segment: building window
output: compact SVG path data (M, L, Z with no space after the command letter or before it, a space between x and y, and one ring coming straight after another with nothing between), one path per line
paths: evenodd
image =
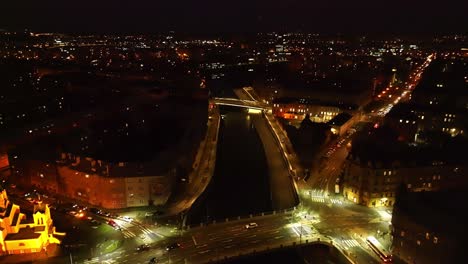
M403 237L405 236L405 231L401 231L400 236Z
M420 246L421 245L421 241L419 240L417 240L417 245Z
M433 243L436 244L438 243L438 237L434 236L433 239Z
M411 184L407 184L407 188L410 189L412 188L412 185Z
M426 238L427 240L430 239L430 235L427 231L426 233Z

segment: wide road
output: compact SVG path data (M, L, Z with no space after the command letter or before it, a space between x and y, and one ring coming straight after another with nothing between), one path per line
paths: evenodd
M279 213L274 215L260 216L253 219L247 218L239 220L218 223L203 227L198 227L182 232L180 237L173 237L161 242L154 244L150 250L142 252L138 252L134 250L119 250L113 254L111 258L97 258L83 262L86 263L148 263L150 258L155 257L159 261L156 263L205 263L211 260L222 259L226 257L234 257L253 252L254 250L259 251L269 248L276 248L282 245L290 245L294 242L306 241L304 239L315 240L319 237L326 240L323 236L318 235L316 231L311 227L311 224L304 223L302 228L309 231L304 233L302 237L298 237L297 231L293 230L294 221L291 213ZM178 242L182 247L169 251L166 250L166 246ZM258 224L258 227L251 229L245 228L245 225L254 221Z

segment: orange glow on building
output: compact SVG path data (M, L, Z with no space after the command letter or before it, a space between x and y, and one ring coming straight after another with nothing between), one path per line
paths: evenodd
M9 167L9 163L7 154L0 154L0 170L5 169L3 168L7 168Z
M46 248L50 243L60 244L62 239L66 233L57 233L55 230L48 205L40 203L34 206L33 214L28 216L20 212L20 207L9 200L5 189L0 194L0 254L17 254L39 252Z

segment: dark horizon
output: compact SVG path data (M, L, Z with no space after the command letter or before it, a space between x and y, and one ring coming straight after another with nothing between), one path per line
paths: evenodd
M21 4L22 1L4 3L0 17L0 28L10 31L28 29L32 31L74 33L152 33L172 31L192 33L246 33L280 31L297 31L323 33L364 34L467 34L468 17L464 12L468 7L468 2L458 3L454 0L447 0L443 6L432 6L421 1L408 3L401 0L396 0L389 3L376 3L369 0L364 0L358 3L351 3L337 0L331 3L320 2L314 3L302 0L290 1L286 3L275 0L266 1L262 0L251 3L245 0L222 4L211 0L194 3L175 4L170 2L156 3L144 0L139 0L128 3L107 0L93 1L83 0L78 7L56 0L50 0L44 3Z

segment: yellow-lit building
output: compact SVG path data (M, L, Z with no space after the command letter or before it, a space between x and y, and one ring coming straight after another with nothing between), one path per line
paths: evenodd
M33 215L27 215L20 212L20 207L9 200L7 195L6 190L0 191L0 254L18 254L35 252L39 252L52 243L60 244L61 239L65 236L65 233L57 233L55 230L48 205L40 203L34 206Z
M414 158L401 152L400 156L390 160L379 160L380 154L376 153L371 157L351 153L345 162L343 168L343 194L345 198L355 203L370 207L393 206L395 202L396 191L399 185L403 184L409 192L430 192L445 191L460 188L466 188L468 185L468 180L465 176L468 170L468 166L455 162L450 162L442 160L426 160L419 158L424 154L419 154L413 153Z

